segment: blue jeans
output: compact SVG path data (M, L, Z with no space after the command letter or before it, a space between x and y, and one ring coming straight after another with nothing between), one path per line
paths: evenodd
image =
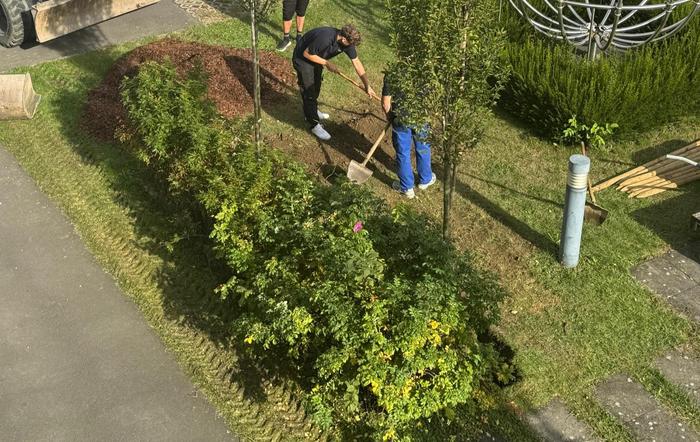
M406 191L414 188L415 183L411 159L411 152L412 142L415 146L416 156L416 163L418 174L419 184L426 184L430 182L432 178L431 159L431 152L429 144L421 141L421 137L426 135L425 131L419 131L408 126L396 125L392 125L392 139L393 145L396 151L397 171L401 191Z

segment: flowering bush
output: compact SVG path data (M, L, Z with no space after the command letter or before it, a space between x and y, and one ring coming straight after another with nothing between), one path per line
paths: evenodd
M501 292L491 280L476 272L467 256L456 251L428 219L402 207L391 211L369 192L351 184L322 186L304 172L302 167L267 149L257 156L248 139L231 134L205 137L210 143L188 142L163 154L153 140L173 139L169 132L156 136L151 132L178 126L150 124L154 114L138 111L152 100L143 95L155 76L169 78L166 90L186 88L189 81L163 72L164 66L148 65L124 85L125 102L135 133L142 142L143 158L160 158L159 169L175 188L192 193L214 220L211 237L230 270L230 277L218 287L218 294L242 313L230 325L231 335L252 357L282 359L308 379L307 405L319 424L325 427L341 424L366 428L374 438L401 438L413 424L447 409L473 401L485 384L490 384L497 362L490 345L477 339L495 319ZM176 112L184 95L192 103L204 103L202 96L173 93L158 98L158 105ZM214 114L201 120L191 119L186 130L197 134L209 127L225 133Z

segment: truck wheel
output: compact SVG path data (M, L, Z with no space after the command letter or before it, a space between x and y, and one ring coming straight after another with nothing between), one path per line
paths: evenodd
M31 7L31 1L27 0L0 0L0 45L7 47L12 47L23 43L25 36L25 24L31 23L31 20L27 18Z

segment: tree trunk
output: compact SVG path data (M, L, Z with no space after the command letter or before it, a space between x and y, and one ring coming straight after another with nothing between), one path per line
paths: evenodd
M254 83L253 87L254 109L254 141L257 153L259 156L261 149L261 110L260 87L260 75L258 49L258 32L256 20L256 12L257 4L256 0L252 0L250 9L251 17L251 45L253 60L253 77Z
M450 230L450 212L452 204L452 188L454 185L454 180L452 176L454 169L450 156L444 149L443 160L443 173L444 177L443 194L443 224L442 229L443 239L447 240L449 238Z
M458 160L454 158L451 162L451 168L450 181L448 181L449 191L449 210L452 211L452 206L453 196L456 185L456 172L458 164Z

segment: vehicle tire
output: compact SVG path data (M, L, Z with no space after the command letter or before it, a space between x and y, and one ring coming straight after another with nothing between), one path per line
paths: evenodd
M32 3L30 0L0 0L0 45L7 47L12 47L23 43L25 36L25 25L31 25L31 20L29 14Z

